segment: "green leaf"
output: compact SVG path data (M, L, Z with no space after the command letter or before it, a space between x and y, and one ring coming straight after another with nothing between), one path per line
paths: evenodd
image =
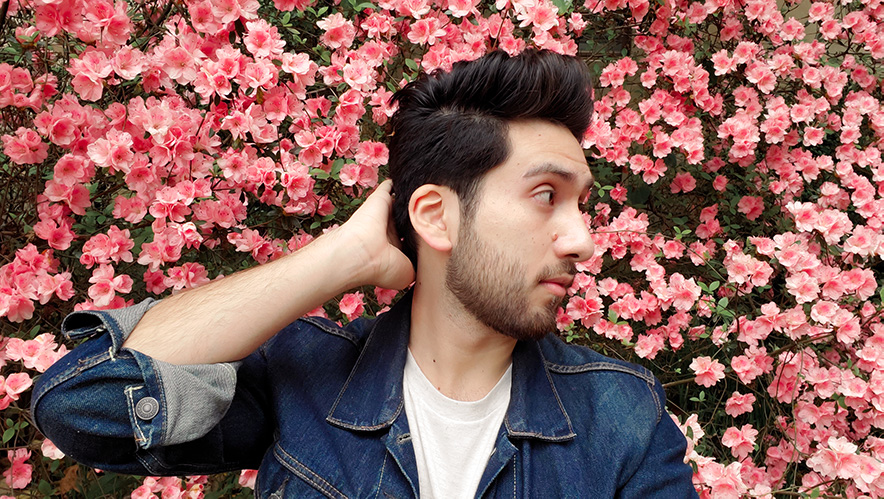
M405 59L405 63L408 68L414 71L418 71L418 65L415 61L415 60L408 58L410 59Z
M4 444L8 442L14 437L15 433L15 429L11 427L12 428L7 428L4 432L2 437L2 441Z
M337 177L344 164L344 160L343 158L339 158L334 161L334 162L332 166L331 173L331 175Z
M729 303L729 301L728 297L722 297L719 301L717 306L720 308L726 308Z
M38 486L38 491L45 496L51 497L54 491L52 487L47 480L41 480Z
M619 318L618 315L614 309L609 308L608 313L608 321L616 323Z
M567 12L571 9L572 5L571 0L552 0L553 4L557 7L559 16Z
M323 180L327 179L329 178L329 174L325 171L321 169L317 168L315 168L310 171L312 177L316 179Z

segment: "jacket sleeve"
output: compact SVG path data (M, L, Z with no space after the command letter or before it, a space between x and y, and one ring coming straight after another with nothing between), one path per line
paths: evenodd
M687 444L685 437L662 406L666 399L664 391L659 381L655 379L654 392L660 402L660 414L656 427L641 463L636 471L616 496L621 499L637 499L658 498L662 499L691 498L699 498L692 482L693 470L684 460Z
M75 312L66 317L62 326L62 333L72 339L92 337L59 360L37 380L31 403L32 416L38 429L64 452L83 464L109 471L146 475L206 474L238 469L257 468L272 439L274 425L267 396L265 362L262 349L237 363L181 366L165 363L121 346L145 312L158 302L147 300L134 306L119 310Z

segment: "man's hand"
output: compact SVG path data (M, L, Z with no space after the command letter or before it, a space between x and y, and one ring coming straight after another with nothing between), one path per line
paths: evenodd
M392 182L387 180L380 184L348 221L339 228L326 236L352 250L352 257L358 269L353 281L352 287L369 284L391 289L402 289L414 281L414 269L411 262L401 251L401 245L392 220Z

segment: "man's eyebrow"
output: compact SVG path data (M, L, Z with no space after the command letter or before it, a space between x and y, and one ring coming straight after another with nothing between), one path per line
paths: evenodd
M543 163L531 169L524 174L522 178L528 178L546 174L551 174L556 176L567 182L572 183L576 180L577 175L573 171L565 169L553 163ZM594 185L594 177L590 174L585 186L584 191L590 191Z

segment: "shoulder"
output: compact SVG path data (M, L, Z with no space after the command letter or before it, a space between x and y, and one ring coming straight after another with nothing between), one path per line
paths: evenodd
M654 384L655 376L646 368L642 366L603 355L587 347L569 344L563 341L557 336L551 334L540 340L539 345L544 357L548 369L552 372L559 374L574 374L600 372L615 372L634 377L644 382Z
M655 425L664 414L665 396L662 387L654 375L645 367L603 355L587 347L567 344L555 335L549 335L538 342L546 367L566 406L582 408L594 408L594 419L604 415L619 418L629 415L637 422Z

